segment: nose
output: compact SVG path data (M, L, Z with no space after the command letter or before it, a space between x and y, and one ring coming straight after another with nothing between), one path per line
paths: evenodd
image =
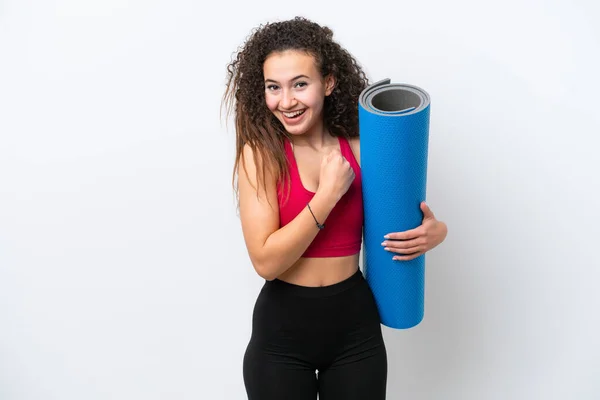
M294 94L291 90L287 89L282 90L281 106L282 108L287 109L292 109L295 104L297 103Z

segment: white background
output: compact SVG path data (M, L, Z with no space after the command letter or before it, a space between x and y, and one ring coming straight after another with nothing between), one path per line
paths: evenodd
M405 332L384 328L389 358L388 399L501 399L600 399L599 180L600 7L596 1L370 1L356 4L319 1L210 2L174 0L30 1L0 1L0 400L190 399L245 399L240 363L249 337L252 308L262 281L251 268L243 242L231 186L234 132L219 115L227 62L255 25L301 14L333 28L337 39L357 57L373 81L385 78L422 87L432 95L427 199L437 217L449 225L447 241L427 255L425 320L418 326Z

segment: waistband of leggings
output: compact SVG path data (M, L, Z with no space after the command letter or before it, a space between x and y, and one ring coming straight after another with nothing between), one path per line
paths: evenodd
M304 297L325 297L335 295L347 290L353 287L364 280L363 274L359 268L353 275L337 283L325 286L304 286L291 283L276 279L270 281L266 281L265 285L274 289L282 290L287 293Z

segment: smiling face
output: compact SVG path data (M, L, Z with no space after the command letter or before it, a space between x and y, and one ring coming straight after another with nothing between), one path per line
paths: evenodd
M334 86L334 81L332 77L323 78L318 70L314 57L304 52L290 50L269 55L262 66L265 79L265 96L267 107L282 123L287 131L293 135L298 135L315 132L323 128L323 106L325 97L330 95Z

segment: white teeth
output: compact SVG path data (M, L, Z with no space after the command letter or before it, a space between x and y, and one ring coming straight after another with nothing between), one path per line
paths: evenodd
M301 115L304 111L305 110L300 110L295 112L289 113L285 113L285 112L282 114L288 118L292 118L296 116Z

